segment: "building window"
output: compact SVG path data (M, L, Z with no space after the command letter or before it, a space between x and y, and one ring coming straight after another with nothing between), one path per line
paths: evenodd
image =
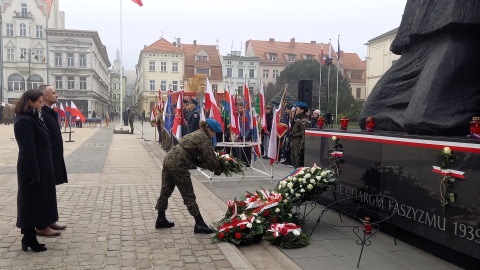
M74 54L72 53L68 53L67 56L67 64L69 67L73 67L74 65Z
M166 86L166 82L167 81L163 80L161 82L161 91L166 91L167 90Z
M356 99L360 99L361 97L361 88L356 88Z
M22 36L26 36L26 25L23 23L21 23L19 27L20 28L20 32L19 35Z
M178 63L177 62L173 62L172 65L172 72L178 72Z
M227 75L225 76L229 77L232 77L232 68L227 68Z
M243 62L241 61L240 60L239 65L243 65Z
M45 58L43 52L43 50L36 50L35 52L37 57L36 62L45 62Z
M294 62L295 60L295 55L288 55L288 61L290 62Z
M80 90L86 90L87 88L87 78L85 77L80 77Z
M254 71L256 70L252 69L249 69L249 78L254 78L255 76L254 75Z
M269 70L267 69L263 69L263 78L269 78Z
M14 49L12 49L8 48L7 51L7 61L14 61Z
M86 67L87 57L86 59L86 54L80 54L79 57L80 63L80 67Z
M197 55L197 61L208 61L208 57L207 56L203 56Z
M61 66L62 64L62 53L55 53L55 66Z
M30 84L31 85L27 85L27 89L37 89L42 83L43 85L43 78L36 74L32 74L28 80L27 80Z
M276 54L269 54L269 60L272 61L276 61Z
M149 61L149 71L155 71L155 61Z
M279 78L279 72L280 74L279 70L273 70L273 76L272 76L275 80L278 76Z
M204 74L209 75L209 71L208 67L207 69L199 69L201 68L197 69L196 75L197 74Z
M150 91L155 91L155 80L149 80L149 87Z
M58 89L63 89L63 80L62 76L55 76L55 88Z
M167 70L167 63L165 62L161 62L161 70L162 72L166 72Z
M25 89L25 80L22 76L21 74L15 73L16 74L11 74L8 78L8 91L24 91Z
M74 81L74 77L72 76L68 76L67 87L69 89L74 89L75 87Z
M305 59L310 61L314 60L314 57L310 55L308 55L305 57L307 58Z
M6 33L7 31L6 35L10 37L13 37L14 35L14 27L12 23L7 23L6 26Z
M172 90L174 91L178 91L178 81L172 81Z
M21 6L21 10L22 16L26 17L27 13L28 13L28 9L26 4L24 3L22 3Z
M37 25L36 28L36 38L43 38L43 26L41 25Z
M244 70L240 68L239 70L238 68L238 78L243 78L244 76L243 71Z

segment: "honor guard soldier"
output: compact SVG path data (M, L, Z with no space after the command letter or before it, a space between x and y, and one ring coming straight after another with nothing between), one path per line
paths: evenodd
M295 114L294 123L291 132L290 136L291 140L290 142L291 150L291 160L292 164L295 168L302 167L304 162L305 137L305 130L309 125L308 119L306 115L308 108L307 103L298 101L294 106L296 107Z
M187 107L187 111L188 111L186 119L187 119L187 133L185 134L189 134L199 129L200 115L197 107L198 103L193 99L189 99L189 104Z

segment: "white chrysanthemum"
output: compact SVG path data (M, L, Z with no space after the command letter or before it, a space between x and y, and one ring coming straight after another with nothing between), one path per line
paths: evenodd
M298 236L302 233L300 231L295 229L295 230L292 231L292 233L296 236Z
M262 220L258 219L255 221L259 224L262 222L260 221Z
M307 188L311 190L312 188L313 190L313 186L314 185L311 184L307 185Z
M292 188L293 187L293 183L288 183L287 186L288 188Z
M286 178L288 179L286 180L292 180L294 178L290 176Z
M311 178L311 174L310 173L306 173L308 174L305 174L305 179L307 179Z
M298 193L294 196L298 197L302 196Z
M290 193L293 194L294 194L294 190L292 189L290 189Z
M325 177L327 174L326 170L325 172L324 170L321 174L321 177Z
M244 215L242 215L241 218L243 220L247 220L247 217Z
M288 183L286 181L282 181L281 184L282 187L286 185Z
M248 228L252 228L252 223L247 223L246 227Z
M288 214L289 218L292 218L292 214L290 213Z
M332 136L332 140L335 141L337 140L337 137L336 136Z
M303 193L304 192L306 191L302 188L302 189L299 191Z
M280 212L280 208L276 208L275 211L275 213L279 213Z
M312 184L314 184L315 183L315 179L311 179L310 182Z
M305 174L303 170L299 172L299 175L304 175Z
M317 180L321 180L321 176L317 176L315 177Z

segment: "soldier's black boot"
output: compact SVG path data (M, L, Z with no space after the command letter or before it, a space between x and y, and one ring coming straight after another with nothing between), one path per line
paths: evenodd
M194 233L197 233L210 234L215 232L204 222L203 218L200 213L198 216L194 216L196 224L195 223L194 229Z
M170 228L175 226L174 222L171 222L167 220L165 215L165 211L158 211L158 215L155 226L156 229L165 228Z

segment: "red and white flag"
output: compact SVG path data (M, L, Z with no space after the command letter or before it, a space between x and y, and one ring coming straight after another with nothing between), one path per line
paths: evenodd
M238 120L238 118L236 114L236 110L235 101L233 95L230 94L230 85L227 81L227 88L225 91L226 96L226 100L229 106L230 122L230 128L232 132L238 135L240 134L240 132L237 120Z
M86 119L85 118L81 111L77 108L73 101L71 101L71 106L70 111L72 116L79 117L81 121L81 122L85 122Z
M176 109L175 110L175 115L172 130L173 135L179 140L182 136L182 131L183 115L183 111L182 107L183 101L183 91L179 91Z
M132 0L133 2L137 4L141 7L143 6L143 4L141 0Z
M225 129L221 113L219 108L217 105L212 86L209 81L207 77L206 79L206 91L205 102L205 106L207 110L210 110L210 118L212 118L219 122L222 128L222 133Z
M280 105L279 109L273 111L276 111L272 120L272 127L269 140L269 144L267 156L270 158L270 166L274 165L273 164L277 159L277 128L275 128L277 125L277 120L281 118L279 116L282 108Z
M261 126L264 132L267 133L268 133L266 117L265 106L265 100L264 89L263 80L260 81L259 98L260 114L259 118L261 123Z
M60 117L65 117L66 115L64 108L62 103L60 101L60 106L59 110L60 108L59 113L60 113Z

